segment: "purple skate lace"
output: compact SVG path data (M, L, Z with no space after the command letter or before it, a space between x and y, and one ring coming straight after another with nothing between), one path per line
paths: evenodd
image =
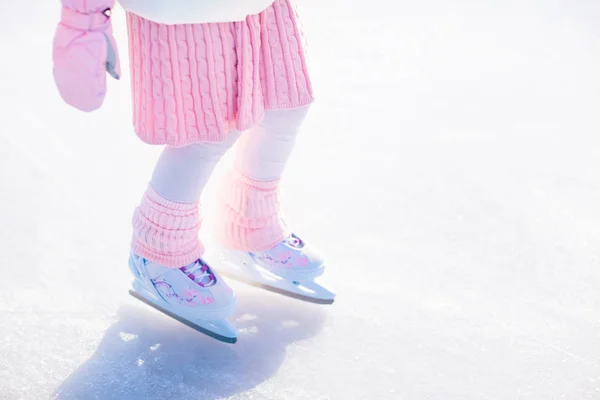
M186 274L186 275L200 286L203 287L208 287L213 286L216 282L215 276L210 269L209 266L200 259L197 259L194 263L180 268L180 270Z

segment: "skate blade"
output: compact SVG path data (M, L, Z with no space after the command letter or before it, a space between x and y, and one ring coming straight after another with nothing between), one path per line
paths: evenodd
M249 285L289 297L316 304L327 305L333 304L335 300L335 294L321 285L320 285L315 282L292 284L294 283L287 283L277 286L277 280L273 278L274 285L271 285L254 280L238 274L229 272L226 267L223 269L218 271L224 276L236 280ZM325 292L327 296L317 297L311 296L310 293L316 294L320 291Z
M220 334L208 328L191 321L178 315L159 305L132 289L130 289L129 294L148 305L176 320L199 332L222 342L232 344L237 343L237 337L234 328L226 321L206 321L202 322L215 329L215 330L228 331L229 336L226 334Z

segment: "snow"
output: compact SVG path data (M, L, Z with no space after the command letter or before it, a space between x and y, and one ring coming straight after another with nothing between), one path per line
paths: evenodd
M365 2L300 0L318 96L287 172L285 210L295 229L329 256L328 282L338 290L338 301L331 308L308 304L232 283L241 303L233 320L241 330L237 345L220 344L154 311L127 295L129 275L126 265L132 211L144 189L159 149L141 144L132 132L128 73L121 82L111 82L105 107L92 114L80 113L62 104L51 78L51 36L59 12L57 2L8 2L0 34L3 53L0 65L0 226L0 399L416 399L600 399L600 61L600 3L589 0L542 0L393 2L381 0ZM124 14L115 11L116 33L127 70Z

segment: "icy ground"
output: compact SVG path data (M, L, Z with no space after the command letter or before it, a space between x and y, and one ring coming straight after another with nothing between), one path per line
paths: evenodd
M234 284L241 302L234 320L241 330L239 343L231 347L207 338L150 309L126 295L129 281L126 264L131 213L147 182L158 150L141 144L132 133L128 73L120 83L112 83L104 109L88 116L62 104L51 81L50 43L59 8L56 1L13 1L3 3L3 22L0 28L0 399L369 399L451 400L460 399L600 399L600 23L600 4L597 0L373 1L305 0L300 3L311 51L314 80L319 95L286 176L286 211L295 228L329 256L328 279L340 293L333 307L314 306ZM116 11L115 22L126 70L127 46L123 12Z

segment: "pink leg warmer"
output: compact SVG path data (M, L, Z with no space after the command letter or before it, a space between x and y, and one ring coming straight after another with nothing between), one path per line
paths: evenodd
M215 234L217 239L224 245L232 249L247 251L262 251L273 247L290 235L280 212L279 201L279 180L267 181L259 181L247 178L234 171L230 172L220 193L220 209L219 222Z
M139 255L153 262L172 268L179 268L193 262L202 256L204 249L198 238L201 222L199 204L177 203L165 199L161 196L149 185L147 190L133 216L133 227L132 250L135 254Z

